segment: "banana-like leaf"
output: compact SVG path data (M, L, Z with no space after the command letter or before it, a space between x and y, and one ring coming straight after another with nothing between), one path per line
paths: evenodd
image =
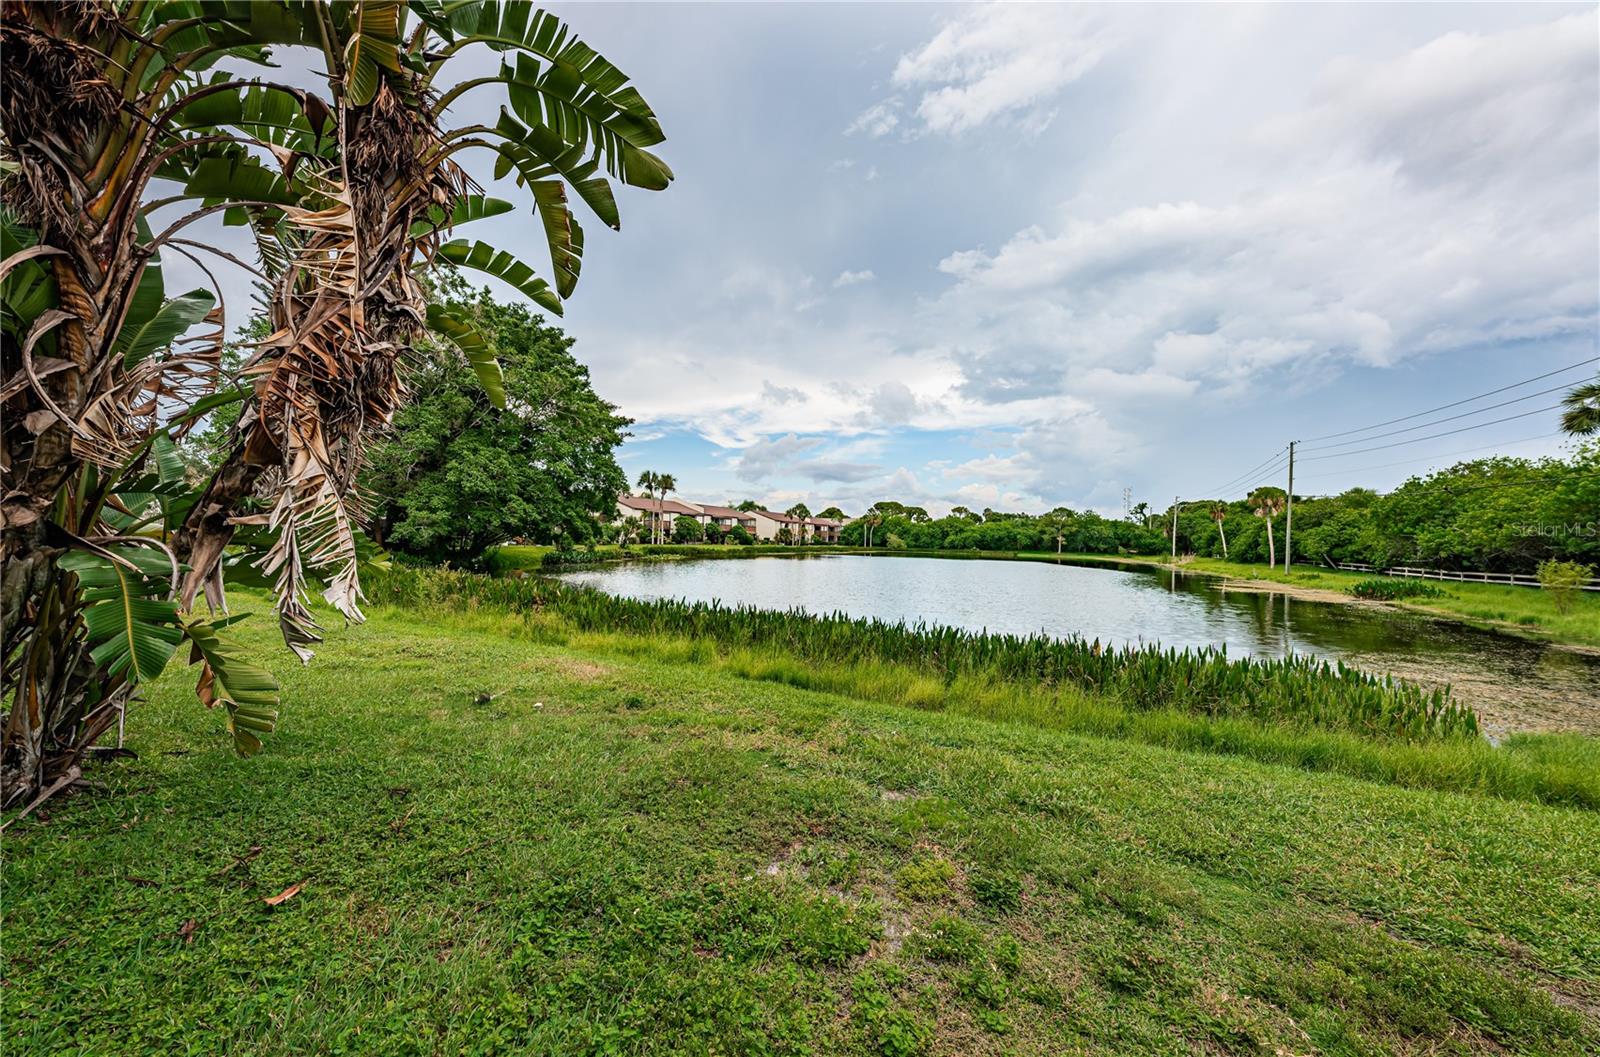
M214 295L207 289L196 289L166 302L149 320L130 333L126 329L118 335L116 345L122 349L125 368L132 368L156 351L169 345L192 326L202 321L215 305Z
M512 203L496 198L480 195L463 195L458 198L448 225L453 228L464 224L510 212L515 208ZM429 211L428 219L414 223L410 235L417 237L446 226L443 211L439 206L432 206Z
M505 408L506 402L502 369L493 350L482 335L471 323L439 304L429 304L427 311L427 321L430 329L446 337L459 348L472 367L491 402L498 408Z
M454 240L439 247L439 255L455 265L485 272L507 282L541 306L557 315L562 313L561 301L546 281L535 277L532 269L505 251L500 251L480 241Z
M253 395L254 390L246 385L219 391L205 396L183 411L169 420L169 426L186 425L198 420L217 408L225 405L242 401Z
M379 66L398 71L402 8L401 0L360 0L358 32L351 36L345 50L347 96L353 106L367 106L376 96L379 83Z
M166 301L164 278L159 262L151 259L146 265L113 346L119 351L125 351L130 341L159 313Z
M191 662L204 665L195 692L208 709L222 703L227 712L229 729L234 738L236 751L245 757L258 752L262 746L259 733L271 733L275 729L280 701L279 686L270 672L246 660L243 649L218 635L218 630L238 618L227 618L213 621L193 620L183 624L182 633L191 643Z
M335 142L332 137L322 135L331 119L331 109L320 97L295 87L276 84L249 85L240 84L237 90L213 92L184 107L178 118L188 128L204 129L230 125L257 140L312 154L321 146L331 147ZM218 74L211 84L234 80L226 74Z
M265 202L288 205L297 204L300 196L290 189L282 175L267 168L252 158L244 156L228 157L203 157L194 167L185 186L185 193L209 203L228 201Z
M560 59L543 66L527 53L518 54L516 64L502 63L500 78L508 84L508 95L514 111L525 124L550 126L568 143L590 143L608 158L608 165L620 165L620 147L624 143L643 149L665 140L658 121L640 98L637 113L626 110L583 83L580 72L568 62ZM612 175L622 175L615 168Z
M186 465L176 445L166 431L162 430L153 435L151 446L151 455L155 464L157 477L161 485L170 487L184 483L186 476Z
M543 125L525 126L503 110L494 128L507 142L500 145L502 155L509 153L509 159L524 183L533 183L556 175L567 181L603 223L614 229L620 229L620 216L608 181L604 175L599 175L599 164L595 158L585 158L583 145L569 145L552 129Z
M628 86L629 77L576 37L558 17L522 0L511 2L472 0L447 6L451 22L462 39L451 46L456 49L473 42L482 42L497 50L518 50L538 57L553 65L541 88L592 116L606 107L613 109L612 128L624 140L635 151L662 139L655 116L638 91ZM650 167L641 160L635 163L640 170ZM624 157L620 164L625 167L629 161Z
M547 180L528 184L529 190L535 200L551 254L557 290L562 297L570 297L575 288L581 267L584 242L583 230L567 206L565 186L560 180Z
M12 269L0 282L0 301L4 307L6 329L11 330L20 342L36 318L57 305L56 285L51 271L46 263L36 259L25 261ZM14 254L37 245L37 234L30 228L14 220L9 213L0 212L0 260L11 258Z
M128 564L112 561L101 555L81 550L68 551L60 560L60 565L76 573L84 592L83 617L93 660L113 677L122 676L132 683L145 683L158 676L170 660L184 634L178 623L178 604L154 596L170 589L170 568L163 556L136 548L127 548L119 554Z

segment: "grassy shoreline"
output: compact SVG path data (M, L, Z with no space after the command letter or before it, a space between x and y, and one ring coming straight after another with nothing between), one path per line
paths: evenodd
M744 619L732 608L630 600L541 580L513 581L442 571L400 571L372 582L372 599L427 611L477 611L519 614L529 633L555 644L576 644L890 704L1108 737L1224 756L1235 756L1400 785L1600 808L1600 741L1575 735L1519 734L1496 747L1477 737L1367 737L1329 712L1326 720L1263 722L1251 710L1236 714L1230 695L1280 694L1268 684L1241 680L1235 673L1159 663L1160 654L1120 675L1114 657L1084 657L1065 644L1051 648L1056 661L1037 654L1027 640L935 630L929 632L844 618L754 613ZM1043 675L1061 663L1092 666L1060 680ZM1296 674L1290 699L1317 690ZM1382 686L1387 682L1349 673L1349 677ZM1275 669L1254 665L1264 675Z
M4 1033L17 1053L285 1053L870 1054L1497 1053L1586 1054L1600 1045L1599 815L1569 808L1403 788L1227 757L864 701L630 647L626 637L553 637L545 623L481 606L421 611L377 604L367 625L333 632L309 668L284 664L285 720L261 757L235 759L217 717L194 704L191 671L164 676L129 725L137 757L95 768L111 791L63 799L7 832ZM235 603L259 613L235 629L249 649L280 652L264 596L241 593ZM298 884L298 895L273 908L262 902Z

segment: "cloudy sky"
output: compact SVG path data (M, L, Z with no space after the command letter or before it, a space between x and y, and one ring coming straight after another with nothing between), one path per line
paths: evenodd
M625 469L671 471L689 498L862 508L875 499L1004 509L1121 508L1124 487L1153 504L1265 483L1248 472L1292 439L1308 440L1297 492L1391 485L1437 462L1498 450L1530 455L1558 451L1553 393L1372 442L1308 441L1471 396L1596 357L1600 266L1600 29L1593 5L1143 7L623 4L559 8L582 36L630 74L661 117L677 182L665 193L623 192L621 233L591 223L582 279L565 318L600 392L638 421L621 457ZM540 263L544 251L535 218L524 214L471 233ZM1591 366L1389 429L1394 431L1578 380Z

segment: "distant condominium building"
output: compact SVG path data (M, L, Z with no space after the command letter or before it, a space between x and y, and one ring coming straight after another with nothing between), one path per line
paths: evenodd
M703 524L715 524L725 533L735 526L742 528L758 541L775 542L786 527L791 542L838 543L845 521L823 518L801 518L769 510L744 511L729 507L693 503L680 500L625 495L619 497L615 522L637 517L649 532L658 522L664 534L671 535L676 518L689 517Z

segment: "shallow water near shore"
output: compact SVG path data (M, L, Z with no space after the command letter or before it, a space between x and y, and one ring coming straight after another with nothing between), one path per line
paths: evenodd
M1600 735L1600 656L1382 606L1306 600L1163 569L1123 569L1034 562L826 554L623 564L562 574L562 579L641 599L673 598L906 621L1018 634L1075 635L1117 644L1156 644L1176 648L1224 646L1231 655L1283 656L1291 652L1339 660L1374 673L1394 675L1428 685L1451 683L1459 697L1478 711L1485 733L1492 738L1519 731L1577 731Z

